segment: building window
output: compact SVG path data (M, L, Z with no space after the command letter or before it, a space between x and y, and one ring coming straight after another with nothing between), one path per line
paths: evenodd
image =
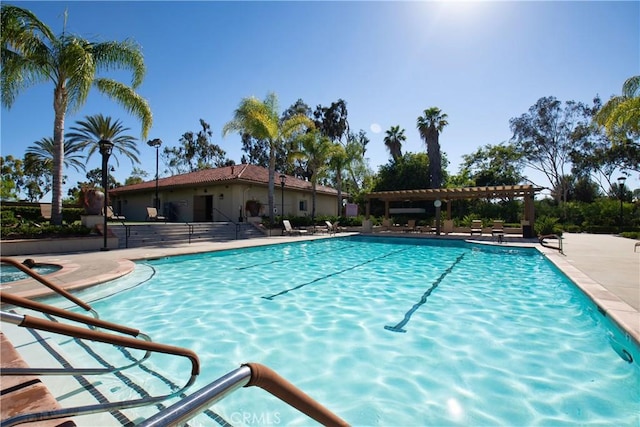
M306 212L307 210L307 201L305 200L300 200L299 203L299 211Z

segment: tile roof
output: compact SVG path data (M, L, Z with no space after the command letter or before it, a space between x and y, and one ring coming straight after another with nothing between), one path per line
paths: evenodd
M164 189L194 186L206 186L211 184L224 182L230 184L236 183L241 184L249 183L268 186L268 169L260 166L245 164L230 166L212 169L207 169L158 179L158 188ZM132 192L141 192L149 190L155 190L156 179L141 183L118 187L110 190L110 194L116 196ZM311 182L287 175L285 189L297 189L303 191L312 191ZM337 190L333 188L321 185L318 185L316 189L318 193L337 195ZM280 186L279 175L276 171L275 183L276 187Z

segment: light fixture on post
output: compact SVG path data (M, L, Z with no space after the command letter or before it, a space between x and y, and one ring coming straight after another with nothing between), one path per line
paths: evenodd
M436 235L440 236L441 232L441 208L442 202L438 199L434 201L435 210L436 210L435 214L436 220Z
M103 251L108 251L109 249L107 243L107 220L108 198L108 161L114 146L112 141L103 139L98 142L100 153L102 156L102 185L104 192L103 215L104 222L103 223L103 233L104 243L101 249Z
M284 188L286 180L286 176L285 174L281 174L279 175L281 186L281 215L283 222L284 220Z
M623 212L624 190L624 185L626 180L626 176L620 176L617 180L619 185L619 189L620 209L620 215L619 232L622 233L623 227Z
M158 191L159 167L159 148L162 143L161 139L157 138L156 139L150 140L146 143L151 147L156 148L156 164L155 187L155 195L154 206L158 212L160 211Z

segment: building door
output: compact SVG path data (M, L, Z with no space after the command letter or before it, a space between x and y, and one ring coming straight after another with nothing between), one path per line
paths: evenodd
M194 196L194 204L193 202L194 210L194 222L212 222L213 220L212 212L213 208L213 196L209 195L204 196Z

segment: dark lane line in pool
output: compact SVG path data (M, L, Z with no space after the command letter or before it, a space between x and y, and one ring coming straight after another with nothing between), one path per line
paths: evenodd
M398 253L406 251L415 247L416 246L410 246L410 247L394 251L388 253L375 258L373 258L363 262L344 269L318 278L306 283L304 283L289 289L287 289L278 293L267 296L261 297L265 299L271 300L276 297L301 288L313 283L320 281L329 277L335 276L341 274L345 272L367 264L387 257Z
M263 263L254 264L247 266L234 268L237 270L243 270L255 267L263 266L273 264L284 262L296 258L288 257L283 259L275 260ZM318 255L329 252L334 252L338 249L340 250L352 247L357 245L350 245L348 246L343 246L339 248L331 248L326 250L320 251L313 253L305 254L305 256L313 256Z
M409 321L414 312L422 305L426 302L428 297L432 292L441 282L453 269L464 257L467 253L463 253L453 262L451 266L444 271L441 275L429 288L422 296L419 302L414 305L405 315L403 320L394 326L385 325L384 329L395 332L407 333L405 329L402 329Z

